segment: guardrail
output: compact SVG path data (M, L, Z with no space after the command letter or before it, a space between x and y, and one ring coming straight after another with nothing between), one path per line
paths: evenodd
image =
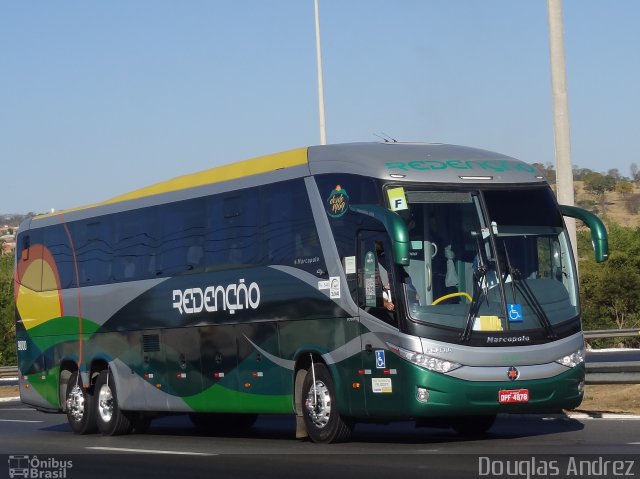
M6 367L0 367L0 379L9 378L17 378L18 374L18 370L17 366L10 366Z
M586 378L585 380L587 384L640 384L640 361L621 361L617 362L611 361L606 362L586 362Z
M584 331L584 335L585 339L603 338L622 337L627 337L640 336L640 329L635 329L632 328L628 329L619 329L597 330Z

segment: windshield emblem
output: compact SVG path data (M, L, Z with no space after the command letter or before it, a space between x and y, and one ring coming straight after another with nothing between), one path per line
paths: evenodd
M507 377L512 381L515 381L519 376L520 375L519 371L516 367L512 366L508 369L507 373Z

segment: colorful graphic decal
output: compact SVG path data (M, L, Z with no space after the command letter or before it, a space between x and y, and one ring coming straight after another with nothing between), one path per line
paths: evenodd
M342 216L347 212L349 204L349 197L346 191L339 185L337 185L330 195L327 201L327 213L333 218L338 218Z
M26 260L19 257L15 274L15 286L14 290L16 306L25 328L29 330L51 319L62 317L65 313L60 288L60 281L58 271L53 256L46 247L36 244L29 247L28 251L23 256ZM43 292L37 292L33 289L43 290Z

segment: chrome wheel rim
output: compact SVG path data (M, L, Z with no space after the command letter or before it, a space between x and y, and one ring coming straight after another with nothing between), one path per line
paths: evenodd
M111 421L113 414L114 401L112 392L109 386L105 384L100 388L98 396L98 411L99 415L103 422L107 423Z
M331 411L331 399L329 390L325 383L318 380L315 384L315 396L313 385L309 390L305 404L308 415L314 425L319 429L326 427L330 419Z
M77 385L75 385L68 394L66 403L67 409L68 414L76 421L81 421L84 416L85 410L85 397L83 392L81 388Z

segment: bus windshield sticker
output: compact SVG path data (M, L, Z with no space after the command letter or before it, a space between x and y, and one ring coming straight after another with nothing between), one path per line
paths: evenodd
M320 280L322 281L318 281L318 289L321 290L329 290L330 288L330 281L328 280Z
M522 305L520 304L512 304L510 303L507 305L509 322L523 322Z
M375 257L373 252L370 251L365 254L364 276L365 292L365 302L366 306L371 307L375 307L376 305L375 272L376 266L375 261Z
M389 201L391 211L397 211L404 210L408 209L408 205L404 189L403 187L398 187L396 188L392 188L387 190L387 194Z
M334 299L338 299L341 297L340 292L340 278L338 277L330 277L330 298Z
M346 191L339 185L337 185L334 190L332 190L327 200L327 213L333 218L340 218L347 212L349 204L349 197Z
M480 316L476 318L474 323L473 330L478 331L502 331L503 329L499 316Z
M355 274L356 272L356 261L355 256L349 256L344 258L344 266L345 274Z

